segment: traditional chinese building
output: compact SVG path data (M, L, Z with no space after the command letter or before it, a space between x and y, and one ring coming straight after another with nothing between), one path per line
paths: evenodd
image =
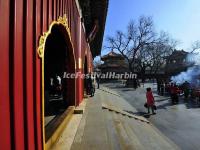
M165 70L165 74L168 74L170 76L175 75L183 71L186 71L188 67L192 66L193 64L192 62L188 61L188 55L189 53L183 50L175 50L171 55L166 58Z
M129 71L128 69L128 65L125 60L123 56L120 54L118 54L113 51L112 51L107 54L101 57L101 59L104 63L98 68L102 70L101 71L102 73L113 72L117 73L121 74L119 73L124 73Z
M60 80L60 98L65 112L71 113L75 107L79 105L83 99L83 92L84 88L83 79L79 76L76 78L62 78L64 73L71 74L90 72L93 70L93 57L100 55L104 31L108 5L108 0L19 0L0 0L0 14L1 18L0 33L0 67L1 71L0 76L1 81L0 84L0 128L1 132L0 137L0 149L5 150L35 150L48 149L56 139L54 135L61 132L60 123L58 123L53 132L60 130L55 134L52 133L47 135L45 131L45 106L47 102L53 101L53 98L50 98L51 86L50 81L55 77ZM52 95L57 95L57 93Z

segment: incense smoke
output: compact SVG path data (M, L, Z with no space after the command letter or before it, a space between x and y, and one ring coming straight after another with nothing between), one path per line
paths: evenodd
M182 72L176 76L171 77L171 79L172 81L177 83L180 84L185 83L183 82L188 81L193 86L200 86L200 54L196 53L194 55L194 53L192 54L188 54L186 61L189 64L193 64L193 66L188 68L187 71Z

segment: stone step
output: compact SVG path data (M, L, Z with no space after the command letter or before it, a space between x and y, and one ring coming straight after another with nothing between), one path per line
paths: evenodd
M77 142L77 137L76 135L75 140L72 147L72 150L85 150L89 149L102 150L109 149L109 146L108 141L106 128L104 116L101 106L101 101L99 101L99 94L97 91L96 97L94 97L90 99L88 99L85 111L84 113L87 113L86 116L84 128L82 129L80 137L80 141ZM78 131L79 133L80 135L80 131Z
M120 146L122 150L127 149L135 149L135 147L126 131L126 128L125 130L124 126L119 117L120 117L121 114L118 114L114 112L112 112L113 117L114 121L114 125L118 134L120 145Z
M107 109L103 109L103 111L106 117L107 122L106 123L107 128L108 140L110 147L110 149L115 150L133 149L140 150L146 150L146 148L144 148L138 139L136 135L130 127L128 123L129 123L128 120L129 118L124 115L114 112L116 111L111 111ZM139 122L141 121L137 120L135 121L139 121ZM140 122L143 123L145 122Z
M105 117L106 123L105 121L107 134L108 136L108 140L109 146L111 150L121 150L120 145L118 134L115 127L115 121L114 121L112 112L106 109L101 110L103 111Z
M86 123L86 119L87 117L88 111L84 111L84 113L81 120L77 131L72 145L71 150L81 150L82 146L82 143L84 131Z
M119 117L121 124L122 122L123 127L125 130L128 136L130 141L131 141L131 144L134 148L134 150L146 150L146 149L142 144L136 135L133 131L129 124L129 120L130 118L126 116L122 115L118 115L118 119ZM138 121L137 119L136 121Z
M127 118L128 122L130 127L141 142L143 146L147 148L147 146L149 150L161 150L159 149L166 150L173 150L178 149L176 145L168 139L162 134L156 130L155 129L151 124L147 124L139 122L129 118Z
M141 116L134 115L125 111L122 110L114 105L106 103L102 103L102 107L103 109L107 109L112 111L116 111L114 112L119 113L123 115L127 116L131 118L133 118L140 121L148 123L150 122L145 118Z

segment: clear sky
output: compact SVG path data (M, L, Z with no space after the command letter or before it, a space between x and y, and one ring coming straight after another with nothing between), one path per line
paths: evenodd
M139 16L143 15L148 16L152 16L153 18L155 27L158 32L162 30L168 32L172 38L180 41L180 44L178 46L179 49L189 50L193 41L200 40L200 0L109 0L109 6L106 27L104 35L104 41L103 45L107 44L105 39L109 35L115 35L116 30L120 30L125 31L128 24L130 20L137 20ZM106 50L102 50L102 54L108 53Z

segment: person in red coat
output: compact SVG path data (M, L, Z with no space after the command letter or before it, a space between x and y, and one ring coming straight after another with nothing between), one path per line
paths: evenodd
M152 111L152 114L155 114L154 109L154 107L155 103L153 94L151 88L147 88L146 96L147 102L148 113L150 113L150 107Z

